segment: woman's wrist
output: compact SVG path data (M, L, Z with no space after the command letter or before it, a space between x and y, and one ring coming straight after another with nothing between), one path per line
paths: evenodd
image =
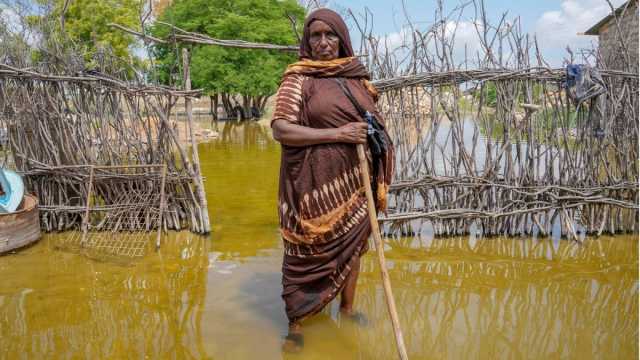
M339 128L332 128L327 130L329 130L329 140L333 143L338 143L342 141L341 137L341 133Z

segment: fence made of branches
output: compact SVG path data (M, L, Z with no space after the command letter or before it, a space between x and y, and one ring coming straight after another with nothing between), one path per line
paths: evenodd
M568 85L567 69L550 67L540 52L536 39L522 32L519 19L507 20L506 13L497 24L489 24L482 1L468 3L446 14L440 1L432 26L424 30L408 21L403 44L390 46L386 38L371 36L371 15L353 16L362 35L361 52L375 79L374 83L381 92L380 106L397 149L396 174L390 189L390 210L379 219L387 223L386 231L391 234L414 234L425 231L437 235L463 234L477 231L486 235L557 234L579 239L581 235L638 231L638 75L635 69L611 71L600 66L597 52L582 53L579 58L569 51L566 63L585 63L583 76L602 77L601 94L578 99ZM477 39L463 46L457 46L455 40L458 27L463 25L474 29ZM463 21L462 16L470 9L476 14L473 21Z
M569 48L566 64L585 63L580 69L582 76L594 79L597 87L579 88L585 81L567 78L569 69L551 67L540 52L537 40L522 31L519 17L499 16L497 24L491 24L482 0L471 0L447 12L439 0L428 27L414 25L408 14L401 45L372 35L373 20L369 12L359 15L347 12L361 36L359 56L368 67L381 94L380 107L396 147L396 175L390 189L389 212L380 218L390 234L414 234L425 229L436 235L462 234L479 231L486 235L557 234L578 239L585 234L638 231L638 75L636 66L615 70L605 69L597 51L587 50L576 56ZM46 229L63 229L80 222L66 207L77 206L78 190L53 176L59 166L74 164L112 165L135 164L168 164L167 197L170 227L179 229L186 222L195 231L208 231L208 220L195 143L191 135L193 165L188 154L180 145L168 117L176 100L183 95L190 115L190 98L198 92L190 90L188 49L183 49L184 91L155 87L133 87L103 76L72 77L43 75L22 69L0 66L0 108L10 137L9 145L18 167L42 193L46 202L63 206L56 210L45 211ZM113 23L114 27L153 42L191 43L288 51L296 47L214 39L174 28L173 39L157 39ZM477 35L461 46L454 41L461 25ZM470 21L464 17L471 9L474 15Z
M198 90L179 90L158 86L136 85L94 72L70 76L42 74L28 69L21 69L0 63L0 128L6 129L5 150L5 165L10 159L21 174L25 175L27 188L39 197L41 212L41 225L45 231L79 229L90 217L95 224L94 230L117 230L123 222L102 221L111 215L126 212L128 221L125 231L146 231L157 228L159 222L157 214L150 216L151 208L140 209L147 202L153 202L150 197L141 198L139 194L161 194L161 182L164 187L165 214L162 218L163 228L174 229L188 228L195 232L204 233L209 231L207 210L199 195L203 183L195 162L197 149L188 147L179 141L178 128L169 116L178 99L200 95ZM159 181L158 171L151 171L143 165L166 166L166 181ZM92 166L126 169L121 171L101 172L93 177ZM86 213L90 203L97 210L90 214ZM129 207L136 205L134 211L129 211Z

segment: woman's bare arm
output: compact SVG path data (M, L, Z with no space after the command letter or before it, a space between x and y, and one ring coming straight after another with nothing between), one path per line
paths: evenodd
M353 144L365 143L367 139L367 124L363 122L352 122L338 128L320 129L298 125L287 121L278 119L273 122L272 126L274 139L282 144L290 146L305 146L329 143L355 143Z

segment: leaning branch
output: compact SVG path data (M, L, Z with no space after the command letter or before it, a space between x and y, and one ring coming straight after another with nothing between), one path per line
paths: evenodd
M139 32L115 23L109 23L108 26L112 27L132 35L137 36L141 38L145 41L149 41L164 44L168 43L167 42L167 41Z
M164 22L158 21L157 23L170 27L173 31L170 36L165 39L158 38L141 33L118 24L113 23L107 24L110 26L125 32L139 37L146 41L152 41L158 43L165 44L171 41L192 44L214 45L219 46L235 48L252 49L259 49L285 51L289 51L293 52L298 51L299 46L295 45L279 45L264 43L249 42L241 40L224 40L212 38L206 35L186 31L175 26Z

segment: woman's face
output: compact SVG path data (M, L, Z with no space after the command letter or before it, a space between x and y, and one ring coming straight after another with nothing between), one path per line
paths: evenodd
M339 55L340 42L339 38L329 25L322 21L316 20L311 23L309 28L310 34L309 44L311 48L312 54L311 54L314 60L320 60L324 61L336 59Z

